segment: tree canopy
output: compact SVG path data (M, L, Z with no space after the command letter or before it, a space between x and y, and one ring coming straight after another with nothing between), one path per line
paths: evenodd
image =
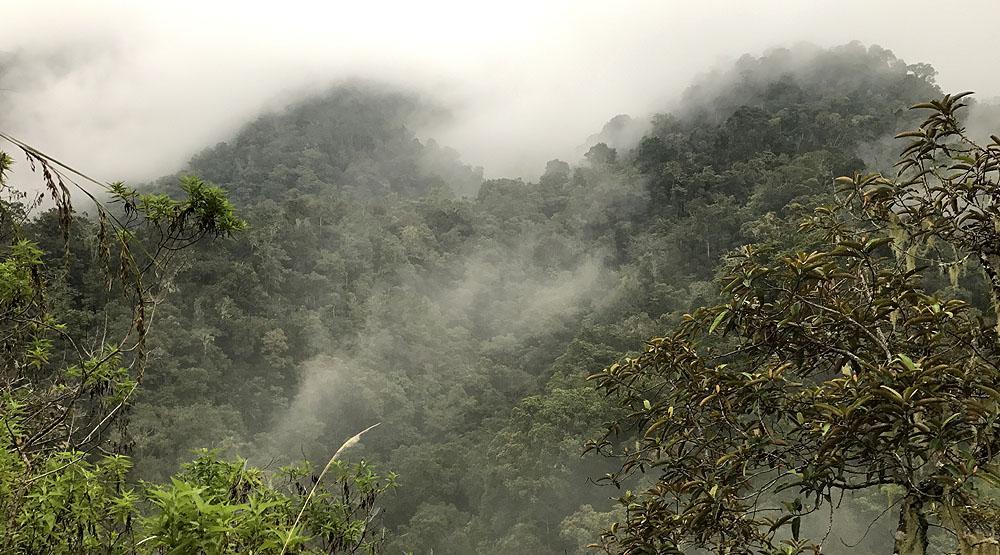
M347 83L254 120L226 140L199 153L177 174L134 188L116 184L90 218L60 200L44 206L9 201L4 223L10 298L33 294L34 268L44 283L44 312L92 354L79 362L59 331L30 330L13 350L25 375L55 399L94 373L87 362L142 322L144 344L99 367L120 368L80 397L84 418L62 420L84 437L111 412L85 458L60 460L66 447L47 443L54 469L80 469L66 487L45 483L45 492L100 497L82 528L97 543L166 552L173 545L272 551L359 549L447 553L582 553L606 531L604 548L636 552L683 548L808 550L828 533L822 511L830 509L860 537L867 523L906 504L902 538L919 547L925 518L929 551L949 544L939 525L971 538L992 536L984 490L989 468L970 463L992 439L993 289L989 272L995 267L995 147L964 131L959 108L969 97L942 97L930 66L905 63L883 48L855 43L831 49L777 49L698 79L672 113L643 118L616 117L587 143L581 160L548 162L538 179L485 178L450 149L415 133L418 123L441 115L424 98L367 83ZM127 225L144 294L120 271L114 216ZM381 421L317 482L342 440ZM66 437L43 422L60 416L42 411L27 437ZM835 526L823 550L832 554L857 537ZM892 135L918 126L900 166ZM15 442L8 443L9 483L25 473ZM66 542L80 541L61 512L50 529ZM876 531L859 548L890 549L895 537ZM935 98L931 120L906 107ZM621 505L616 489L591 483L604 475L627 492ZM588 438L597 450L623 459L582 455ZM53 345L26 341L48 333ZM17 248L15 228L31 243ZM58 174L50 182L62 200Z
M951 290L929 291L920 273L936 265L977 265L994 281L999 139L980 147L967 137L957 117L967 93L913 106L933 111L917 130L900 134L913 139L903 151L897 176L861 175L837 179L842 193L833 205L819 207L802 224L796 251L747 245L728 260L721 281L722 303L694 310L672 333L650 340L642 355L623 359L592 378L628 412L594 448L616 448L615 435L627 428L640 431L636 445L620 447L625 462L609 479L619 484L630 473L656 469L656 483L638 493L625 494L626 520L605 537L626 552L677 552L692 545L723 553L821 553L823 538L807 538L800 532L804 516L835 506L845 493L893 486L899 508L894 554L927 553L930 524L954 533L960 554L993 553L997 549L996 462L1000 443L996 316L982 313Z

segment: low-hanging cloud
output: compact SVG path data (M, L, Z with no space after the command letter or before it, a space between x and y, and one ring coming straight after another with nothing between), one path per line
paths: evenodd
M375 422L385 422L392 431L393 447L436 434L435 417L443 423L461 421L463 411L473 411L484 400L476 398L476 391L492 374L479 366L483 357L494 359L493 364L504 364L504 357L543 337L567 332L592 303L607 303L617 274L603 263L601 253L584 256L573 267L557 271L539 269L534 259L531 239L522 248L496 253L479 251L451 264L460 270L454 278L436 274L412 276L413 283L405 288L388 289L368 300L369 319L358 335L358 342L351 350L334 350L317 356L301 365L299 385L286 410L279 413L271 430L261 435L258 452L281 459L302 454L321 458L330 440ZM526 393L532 380L525 374L523 384L495 384L502 391ZM427 391L422 376L435 375L430 384L455 389ZM410 428L420 422L420 430Z
M911 29L923 28L927 16L917 2L667 2L648 0L620 3L577 1L478 3L454 1L422 2L314 2L291 0L277 4L258 1L140 3L108 0L91 2L0 0L4 21L0 50L7 70L0 85L3 128L105 179L145 180L178 169L193 152L225 138L252 115L339 80L360 77L409 88L435 97L452 111L452 118L421 130L421 134L458 149L469 164L484 166L487 176L537 176L551 157L573 159L582 140L601 128L610 117L623 112L639 117L669 107L693 76L745 52L758 53L771 46L807 40L825 46L856 40L882 44L910 62L929 61L940 69L939 81L946 90L972 89L988 96L1000 93L1000 74L983 70L967 52L992 51L990 26L1000 8L987 0L963 4L962 26L944 26L934 42Z

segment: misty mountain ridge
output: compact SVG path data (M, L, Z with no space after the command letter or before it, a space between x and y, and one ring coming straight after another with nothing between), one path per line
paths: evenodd
M605 489L588 487L588 477L607 471L606 461L579 458L579 448L612 410L582 380L716 293L711 281L719 255L750 240L773 240L781 219L827 198L832 177L864 168L864 159L894 145L880 142L913 120L905 107L940 93L927 73L919 74L884 49L853 44L829 50L776 50L758 58L744 56L732 71L711 74L686 92L679 111L638 119L618 115L587 141L587 153L579 162L550 161L537 184L518 179L482 180L482 170L464 165L456 151L416 137L410 125L432 111L418 96L377 86L349 84L256 119L227 140L196 155L186 169L225 187L252 227L206 254L176 277L176 287L197 293L164 304L160 316L170 330L158 339L159 367L147 377L143 403L136 409L137 469L149 476L165 475L190 447L206 445L259 452L263 458L324 457L330 443L378 421L384 424L364 440L356 455L400 472L402 485L384 512L397 548L444 553L555 552L587 543L579 527L593 531L615 514ZM219 391L198 391L205 382L225 384Z
M325 94L298 102L279 113L264 114L242 128L232 139L205 150L192 158L188 170L232 190L235 200L269 198L280 200L303 194L330 193L365 196L393 194L408 198L419 197L438 187L444 187L458 194L474 194L482 180L482 169L460 164L458 152L438 146L434 140L420 142L408 125L432 116L435 110L418 96L369 83L356 82L335 87Z
M420 142L413 130L440 116L442 109L421 95L363 80L334 86L327 93L303 100L276 112L265 113L240 129L233 138L194 155L186 170L230 189L236 200L262 197L277 199L325 191L362 196L388 194L418 197L440 186L459 196L476 196L484 170L461 163L460 151L439 145L432 137ZM638 117L621 114L610 119L601 131L586 138L576 152L580 157L601 142L625 155L648 136L663 138L679 126L717 125L720 135L745 132L739 126L749 118L767 119L767 126L762 129L763 150L782 152L841 143L875 142L889 134L906 115L898 102L900 94L917 103L919 92L932 93L934 70L926 64L906 64L884 48L853 43L828 50L808 45L770 50L760 57L745 55L730 69L711 71L685 90L675 112ZM819 117L841 118L828 124L830 135L796 138L811 144L779 145L776 137L796 137L798 123Z
M195 154L181 171L144 186L142 190L176 191L179 175L194 174L225 189L247 229L178 251L168 282L172 294L156 304L157 332L149 338L150 365L128 416L133 477L164 482L200 447L249 457L249 464L272 469L304 458L321 468L344 439L379 422L345 457L399 473L399 487L377 501L386 551L425 553L579 553L625 513L615 500L623 491L592 483L616 469L616 460L582 453L586 444L629 408L615 405L586 380L717 299L729 254L751 242L777 254L798 249L798 222L815 208L833 202L833 178L883 168L899 154L893 135L918 123L908 106L942 95L927 64L907 64L882 47L853 43L828 49L804 45L741 57L732 67L707 72L661 114L616 115L582 142L576 159L547 161L538 179L484 178L484 169L463 163L460 144L444 146L420 133L447 116L447 108L416 92L368 81L346 81L316 95L259 115L226 140ZM74 324L95 338L129 319L119 312L107 317L104 277L84 262L93 245L77 239L57 299ZM943 272L929 272L928 283L972 300L987 297L985 281L965 274L954 285ZM850 500L857 522L868 522L883 509L878 496ZM884 552L884 534L871 534L855 549ZM36 223L44 250L57 252L60 238ZM852 541L861 536L853 522L830 537ZM81 218L74 225L100 234L100 224ZM619 484L634 491L647 486L647 477ZM831 540L832 555L850 552ZM639 439L624 433L620 447ZM806 519L802 529L826 527Z

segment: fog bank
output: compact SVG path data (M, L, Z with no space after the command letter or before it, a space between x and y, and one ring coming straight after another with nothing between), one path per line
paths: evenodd
M964 3L961 12L942 13L939 2L670 2L649 0L620 3L577 1L474 3L454 1L422 2L200 2L140 3L108 0L83 3L53 0L22 2L3 0L0 4L4 19L0 48L7 71L0 85L3 128L106 179L144 180L177 169L194 151L225 138L252 115L337 80L360 77L412 88L434 97L453 114L448 121L420 131L458 149L469 164L484 166L487 176L537 176L551 156L573 159L582 141L618 113L640 116L669 107L694 76L749 52L758 54L770 47L808 41L824 47L855 40L881 44L910 63L931 62L939 71L938 80L945 90L973 89L985 98L1000 93L1000 73L981 70L999 55L989 41L1000 5L986 1ZM954 19L933 32L927 22Z

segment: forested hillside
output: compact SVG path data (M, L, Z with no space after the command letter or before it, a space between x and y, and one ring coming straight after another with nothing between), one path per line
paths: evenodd
M621 460L584 452L587 441L604 436L608 422L623 419L630 410L586 380L680 322L683 315L719 299L718 275L725 256L743 244L760 243L780 252L801 247L797 223L817 206L831 201L835 177L890 168L900 149L891 136L916 126L921 118L907 107L942 95L927 64L908 65L883 48L855 43L827 50L804 48L742 57L733 67L705 75L687 91L674 111L632 121L616 117L579 162L549 161L539 181L483 178L483 171L463 164L458 152L415 134L416 123L438 109L425 98L370 83L349 83L255 120L226 141L199 153L179 173L139 189L174 194L178 176L193 174L224 189L247 229L178 251L148 344L149 364L130 414L126 447L133 460L132 477L163 482L200 447L246 456L252 464L272 469L305 458L321 466L348 436L379 422L347 456L399 474L398 486L378 499L389 553L580 553L624 513L615 500L623 492L594 482L619 468ZM91 243L76 239L68 246L75 254L62 290L66 321L97 334L107 327L102 273L82 262ZM44 220L34 227L41 246L60 265L61 239ZM989 295L978 273L956 284L955 296L981 301ZM609 438L613 449L633 444L641 429ZM623 478L624 488L647 487L657 479L651 475ZM945 273L927 278L946 285Z
M767 238L830 193L832 178L894 159L889 137L914 123L905 107L939 94L926 67L908 66L884 49L851 45L827 51L775 51L759 58L745 56L734 67L690 87L679 112L654 116L648 135L630 149L593 146L579 165L552 160L537 184L499 178L478 184L480 172L462 165L456 153L415 137L405 123L423 108L418 98L364 84L346 86L251 123L232 139L196 155L186 170L225 187L250 228L222 245L189 254L189 266L173 280L180 294L160 309L155 362L132 423L138 472L151 478L166 475L197 446L233 449L263 463L306 456L320 461L343 438L372 423L383 422L357 455L401 474L400 487L384 504L394 546L420 552L559 552L587 543L606 521L613 491L589 483L609 470L608 461L581 455L584 441L597 435L614 410L582 379L630 351L688 310L715 297L711 280L721 255L742 243Z

